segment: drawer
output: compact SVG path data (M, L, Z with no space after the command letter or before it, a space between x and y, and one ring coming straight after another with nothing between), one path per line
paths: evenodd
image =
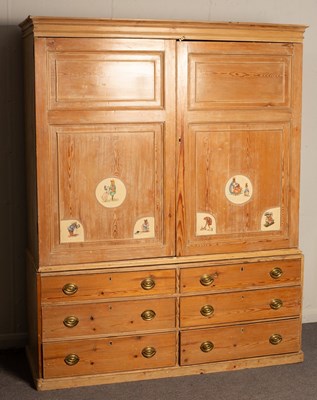
M100 374L104 373L153 368L174 366L176 362L176 334L174 333L165 333L143 336L115 337L111 338L94 340L79 340L47 343L43 345L43 353L44 361L43 366L44 378L64 377L70 376Z
M183 297L180 301L180 327L186 327L203 326L215 324L227 323L274 318L295 316L299 315L301 306L301 287L288 287L286 288L279 288L237 292Z
M175 270L170 270L137 271L129 272L112 272L81 274L67 275L45 276L41 278L41 291L42 303L48 303L56 301L68 302L86 300L102 300L110 298L137 296L160 295L175 294Z
M181 333L181 346L180 361L181 365L188 365L253 357L297 352L300 350L301 324L297 318L293 320L285 320L274 322L269 322L254 324L250 324L186 331Z
M97 335L114 334L126 332L155 330L164 329L168 330L175 329L175 298L170 298L166 299L150 299L134 301L124 301L91 303L49 306L42 307L43 341L56 338L73 338L90 335Z
M210 266L191 268L182 268L180 276L180 289L182 293L213 291L235 289L245 289L257 287L286 284L295 285L301 283L301 259L289 260L269 261L217 266Z

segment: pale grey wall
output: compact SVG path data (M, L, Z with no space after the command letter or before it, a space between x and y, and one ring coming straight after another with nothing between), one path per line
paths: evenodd
M317 280L317 210L316 206L317 190L316 180L317 162L317 137L316 133L317 121L317 47L315 41L317 37L317 0L149 0L4 0L0 0L0 164L0 312L0 347L10 344L21 344L25 339L26 324L25 320L24 287L25 277L23 261L25 221L23 149L23 110L20 33L16 25L29 15L120 18L181 19L220 21L294 23L310 25L305 36L304 58L302 166L301 181L300 244L305 256L304 322L317 322L317 298L316 294Z

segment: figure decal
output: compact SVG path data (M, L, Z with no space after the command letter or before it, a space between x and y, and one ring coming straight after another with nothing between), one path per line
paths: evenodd
M62 243L66 243L83 242L84 240L84 229L81 223L77 220L73 219L74 220L61 220L60 223L60 242Z
M242 188L238 182L236 182L236 177L233 177L231 182L229 186L229 191L231 195L238 195L242 193Z
M154 217L143 217L145 218L138 219L134 227L134 230L133 235L134 239L150 238L154 238L155 236L155 224Z
M196 236L200 236L215 235L216 233L216 222L215 218L212 214L206 213L197 213L196 216Z
M261 231L273 231L280 230L281 224L280 220L280 216L281 212L280 207L275 207L277 208L272 208L267 210L262 214L261 223Z
M245 203L251 199L253 193L253 189L250 179L243 175L235 175L228 180L225 187L225 194L227 198L231 203L236 204L241 204Z
M69 237L79 236L78 235L78 234L74 232L80 228L80 224L76 222L74 222L70 224L67 228L67 229L69 233Z
M273 213L271 212L265 212L264 217L265 215L265 220L264 227L266 227L266 228L274 224L275 222L273 218Z
M111 177L112 178L107 178L103 180L97 185L95 193L97 199L99 203L103 206L107 208L113 208L118 207L124 202L126 195L126 188L124 184L121 180L117 178Z

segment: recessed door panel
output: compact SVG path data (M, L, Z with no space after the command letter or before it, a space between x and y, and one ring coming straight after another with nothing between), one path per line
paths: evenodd
M189 109L194 110L234 107L244 108L265 107L290 107L290 67L291 63L290 50L279 45L274 46L259 44L255 46L251 44L237 45L222 43L214 43L212 46L196 43L189 45L188 60L188 101Z
M157 42L141 40L139 44L134 40L126 40L125 44L122 40L97 40L91 41L91 45L87 47L87 40L72 40L68 39L62 40L57 40L50 41L50 50L48 59L50 82L50 109L93 109L114 107L119 108L163 108L164 90L164 46L163 42Z
M282 189L288 174L287 155L288 133L287 126L245 126L237 124L229 126L220 124L210 125L190 125L188 133L188 163L195 165L195 169L188 174L188 178L192 183L193 195L189 194L188 199L191 209L195 210L196 220L191 221L192 225L191 231L198 235L229 235L265 232L266 227L262 220L263 215L270 209L279 208L279 219L276 211L276 220L270 227L270 231L281 231L286 221L280 218L281 214L285 214L284 206L287 201L288 193ZM199 221L199 214L210 213L215 222L210 226L204 222L206 217Z
M137 237L136 229L142 231L140 227L134 228L139 219L148 219L153 218L153 226L149 223L148 230L139 233L140 237L161 240L161 233L158 229L161 219L163 170L162 161L157 157L162 157L162 128L159 124L145 127L136 126L124 127L112 126L90 131L89 127L70 130L57 130L57 141L59 196L58 200L60 221L67 220L78 220L82 223L85 233L84 242L93 242L107 240L130 240ZM70 242L74 237L67 232L66 238L61 231L61 241Z
M51 127L52 143L54 143L52 151L56 156L56 174L54 178L57 190L52 194L58 219L53 221L55 242L58 249L62 251L64 246L71 246L79 252L84 249L103 249L110 258L115 257L119 259L129 258L129 252L138 247L140 254L146 254L146 246L160 248L164 242L163 204L164 200L164 161L163 148L164 126L160 124L136 125L138 124L90 126Z

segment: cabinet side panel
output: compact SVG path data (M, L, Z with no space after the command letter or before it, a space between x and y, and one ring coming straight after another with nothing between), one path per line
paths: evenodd
M292 121L291 125L292 133L292 142L290 154L291 163L290 164L290 203L289 207L291 216L290 221L290 246L294 247L298 247L299 229L299 198L300 176L300 165L301 143L301 129L302 107L302 70L303 48L302 44L294 44L293 66L292 71Z
M30 256L27 256L27 300L28 304L27 308L28 330L28 338L27 353L30 366L31 367L33 376L35 380L42 377L42 373L41 372L42 368L41 355L40 327L41 321L40 314L40 310L39 289L40 281L37 274L35 266Z
M28 237L27 246L29 250L36 262L38 261L38 245L37 216L37 184L36 161L36 146L35 123L35 80L34 57L34 44L32 36L27 36L24 40L23 44L24 60L24 77L25 131L25 141L27 180L26 188L28 219L27 229Z

